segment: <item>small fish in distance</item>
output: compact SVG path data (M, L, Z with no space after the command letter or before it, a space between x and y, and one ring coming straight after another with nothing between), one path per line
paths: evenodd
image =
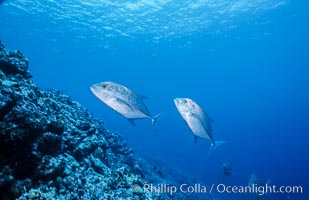
M222 167L224 175L227 177L233 174L234 173L233 170L232 166L230 162L227 162L223 163Z

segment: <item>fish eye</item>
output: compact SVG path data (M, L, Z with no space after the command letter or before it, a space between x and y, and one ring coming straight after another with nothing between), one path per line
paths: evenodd
M186 98L185 100L183 100L184 103L188 103L187 102Z
M107 85L102 85L102 88L105 89L107 88Z

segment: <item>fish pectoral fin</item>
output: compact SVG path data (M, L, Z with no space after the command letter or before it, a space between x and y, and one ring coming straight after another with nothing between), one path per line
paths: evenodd
M129 107L132 111L136 111L135 110L130 104L123 100L119 98L115 98L116 101L122 104L124 104Z
M135 127L136 127L136 125L134 119L127 119L129 123Z

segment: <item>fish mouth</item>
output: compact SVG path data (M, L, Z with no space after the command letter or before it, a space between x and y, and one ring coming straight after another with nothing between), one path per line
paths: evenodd
M174 102L176 106L177 105L181 102L181 98L174 98Z
M90 89L95 95L97 90L96 84L92 84L94 85L90 86Z
M94 86L92 86L94 85L90 86L90 89L93 93L94 91Z
M174 101L175 104L178 105L183 103L185 99L186 98L175 98Z
M174 101L174 103L178 110L180 110L184 103L184 98L175 98Z

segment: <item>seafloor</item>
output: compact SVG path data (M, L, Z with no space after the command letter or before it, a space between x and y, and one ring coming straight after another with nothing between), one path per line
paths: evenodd
M165 183L176 185L184 181L189 182L172 168L156 166L137 156L132 149L128 147L120 136L105 128L104 123L90 114L84 107L63 93L55 89L47 90L40 90L33 81L28 69L28 61L20 51L7 51L0 41L0 199L139 199L200 199L196 196L179 193L171 195L164 193L145 191L142 188L145 183Z

